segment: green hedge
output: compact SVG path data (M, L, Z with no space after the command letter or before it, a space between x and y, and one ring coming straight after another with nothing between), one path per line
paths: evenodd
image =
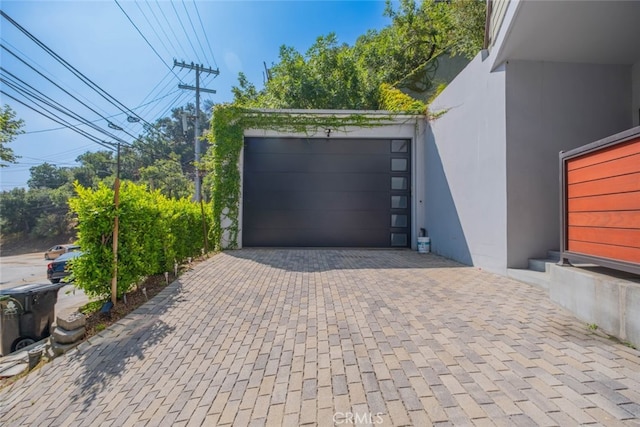
M158 191L150 192L145 186L124 182L120 188L118 258L118 298L147 276L173 270L174 261L180 263L190 257L199 256L204 246L202 220L200 205L185 199L169 199ZM114 190L101 183L97 189L85 188L75 183L76 196L70 199L69 203L78 220L78 241L85 254L73 262L74 282L90 296L106 297L110 295L111 280L113 273L113 231L115 215ZM207 225L211 226L213 217L210 205L205 205L205 214Z

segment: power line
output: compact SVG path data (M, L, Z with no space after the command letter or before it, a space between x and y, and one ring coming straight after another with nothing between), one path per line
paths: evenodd
M153 103L165 98L171 95L180 91L180 89L177 89L172 92L166 94L153 100L132 109L136 110L143 107L147 107ZM37 130L24 132L24 134L28 134L41 133L66 129L66 127L57 127L53 128ZM107 116L107 118L114 117L123 113L118 113L111 116ZM92 121L93 124L101 120L99 119L96 120Z
M179 46L181 52L185 52L186 50L182 45L181 41L180 43L180 38L178 37L173 29L174 25L172 25L170 21L168 19L159 1L157 0L156 1L156 3L169 29L170 30Z
M0 38L2 42L10 47L16 52L20 54L34 65L35 65L37 69L46 72L46 68L33 59L27 55L4 38ZM68 89L76 94L76 95L92 105L96 108L102 111L103 113L108 115L109 113L94 102L72 87L68 87ZM51 79L57 79L60 83L60 79L58 79L52 74L48 73ZM115 117L113 115L107 117Z
M137 111L138 116L144 116L149 117L150 115L148 112L150 107L153 103L157 102L175 93L175 90L168 93L166 93L167 88L172 84L172 80L170 78L162 88L156 91L161 84L169 77L171 76L172 72L169 72L153 87L143 99L138 107L136 107L132 110ZM156 92L157 94L164 93L162 96L158 96L152 100L145 103L146 100L152 96ZM148 126L147 129L148 129L153 126ZM141 107L142 109L138 111ZM181 78L178 79L181 81Z
M167 68L173 73L173 71L169 65L162 58L156 50L151 44L141 31L118 2L119 1L115 0L114 1L136 30L156 55ZM177 77L178 77L175 73L173 74Z
M23 94L28 92L23 88L26 86L40 95L38 97L32 93L34 92L28 93L32 98L36 98L50 106L55 108L62 112L66 112L61 109L68 111L72 111L67 108L63 106L24 81L7 70L0 66L0 71L4 72L14 79L14 83L18 82L23 85L20 89ZM79 120L89 123L95 129L101 131L101 129L94 124L95 122L90 122L86 119L73 117ZM103 119L109 123L109 127L113 129L117 129L108 119L103 117ZM120 128L116 130L122 130L134 139L136 137ZM62 109L55 107L54 104L61 107ZM78 115L75 112L70 112L74 115ZM118 138L114 136L108 135L114 138ZM85 103L81 104L87 107ZM70 116L72 116L71 114L65 113ZM47 100L49 101L42 101Z
M182 22L173 2L170 2L171 5L175 13L179 23L186 37L188 42L192 49L195 55L198 60L198 62L202 62L200 59L198 54L196 50L191 42L191 40Z
M205 61L207 58L207 56L204 50L200 41L200 39L191 19L191 17L184 1L185 0L182 0L182 4L185 10L188 19L192 29L194 33L198 44L204 56Z
M4 83L15 91L31 99L47 105L72 118L79 121L84 124L88 125L95 130L123 143L127 143L127 142L116 136L108 132L57 102L25 82L3 68L0 66L0 70L9 75L9 76L15 80L11 81L0 77L0 82ZM40 104L40 108L43 108Z
M167 73L149 92L143 99L141 102L142 105L146 105L144 104L147 99L151 97L155 90L164 82L167 77L169 77L171 73ZM164 88L159 91L160 92L161 92L168 86L168 82Z
M179 52L180 50L176 48L164 29L164 27L160 22L160 21L153 10L150 3L147 1L145 1L146 4L154 18L160 29L164 35L171 46L173 50L172 54Z
M114 143L100 140L93 135L83 130L78 128L78 125L73 125L50 111L39 105L37 106L43 109L50 114L47 114L23 102L3 91L0 91L2 93L14 100L49 119L62 125L84 136L92 141L113 151L115 149L105 144L118 145ZM88 124L93 128L109 136L123 144L130 149L134 149L141 153L146 153L150 157L152 161L157 159L161 156L154 152L143 146L133 146L129 143L109 133L90 123L81 117L73 117L84 122L82 124ZM9 83L9 87L15 88ZM58 109L60 108L52 107Z
M78 127L83 124L91 127L95 130L105 134L113 139L121 141L125 145L131 144L100 128L85 118L56 102L20 79L16 79L34 90L32 91L17 83L5 80L11 88L33 102L35 106L30 105L3 91L10 98L56 123L72 130L92 141L109 149L114 143L101 140L90 133ZM133 116L140 117L118 101L90 79L74 67L3 12L2 16L15 26L24 34L82 81L106 100L115 106L114 102L118 103L122 108L118 107L129 119ZM4 46L1 46L27 66L85 107L101 117L111 124L107 118L93 109L36 69ZM45 107L45 105L81 122L80 124L72 124L55 113ZM143 120L147 124L149 132L158 132L154 125ZM135 148L141 153L147 151L140 146ZM171 74L177 75L172 69ZM13 74L6 72L15 78ZM152 157L156 157L155 152ZM127 120L131 122L136 120ZM109 100L107 96L113 100ZM129 135L135 139L133 135Z
M160 37L157 32L154 25L151 24L145 13L142 9L138 2L134 1L134 3L138 8L140 12L151 29L157 38L170 56L173 52L168 49L164 42Z
M46 76L41 72L31 65L29 64L12 51L2 44L0 44L0 47L5 50L25 65L38 74L44 78L58 88L91 111L96 114L104 120L110 125L113 123L104 116L91 107L86 104L68 91ZM11 74L3 68L1 66L0 69L10 74Z
M54 154L50 155L48 155L49 159L61 158L65 158L69 155L80 154L86 152L86 149L92 147L92 144L88 144L83 146L64 151L58 151ZM30 157L25 156L21 156L21 158L25 158L29 159ZM32 158L30 159L39 160L44 160L42 159Z
M124 113L128 115L127 120L130 122L136 122L142 120L145 124L151 125L134 113L111 95L90 79L70 64L54 51L19 24L11 18L4 12L0 10L0 14L29 38L71 72L84 83L106 100Z
M71 163L57 162L51 163L54 161L51 159L45 159L33 158L25 156L21 156L21 158L33 160L37 161L39 163L34 163L22 162L19 164L28 165L38 165L42 164L42 162L48 163L59 167L72 167L76 165L76 163Z
M87 132L78 128L79 124L74 125L64 120L54 113L43 106L32 100L33 104L38 107L57 118L59 123L61 121L71 127L76 131L81 134L85 136L89 135L95 139L90 139L95 142L97 138L93 135ZM98 127L94 126L93 129L106 135L116 140L123 141L110 133L103 130ZM58 110L72 118L82 121L83 119L63 111L59 108L51 105L49 106ZM41 112L36 110L31 106L29 107L32 109L40 113L46 117L51 118ZM17 90L10 84L7 85L15 90ZM44 103L48 105L45 101L37 100L38 101ZM24 103L21 102L24 106L29 106ZM1 79L0 80L6 83L7 82Z
M90 140L106 148L111 150L115 150L112 145L116 145L114 143L110 143L106 141L102 141L85 131L78 129L77 125L75 126L54 115L52 117L21 101L0 89L0 93L1 93L28 108L43 116L72 130L80 134Z
M0 77L0 82L5 84L7 86L33 102L40 108L45 108L39 104L44 104L74 119L84 123L81 117L51 100L43 97L25 88L16 83ZM113 138L113 135L107 133L94 124L91 126L96 130L101 131ZM50 113L52 112L46 110Z
M145 114L145 116L155 117L148 113L149 110L154 110L152 109L154 108L149 106L153 103L147 103L141 112L141 114ZM174 82L171 79L166 82L162 88L157 91L159 93L163 93L167 91L168 87ZM171 95L176 92L174 91L173 91L166 94L159 98L157 98L158 100L166 98L166 97ZM155 89L165 80L163 78L149 94L145 99L152 94Z
M206 42L210 52L211 53L214 65L218 68L213 51L209 42L209 40L202 21L201 16L198 9L197 4L195 0L193 0L193 2L199 21L201 25L202 30L205 37Z
M174 106L174 105L178 104L178 100L182 100L182 98L186 98L188 94L185 92L181 92L169 103L167 108L165 109L163 113L159 115L160 118L165 116Z

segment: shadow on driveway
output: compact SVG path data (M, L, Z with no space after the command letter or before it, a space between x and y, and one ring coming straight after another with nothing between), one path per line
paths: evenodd
M93 343L85 352L81 350L71 356L71 360L83 366L73 382L77 389L71 396L71 402L82 401L82 412L86 411L95 401L98 395L106 390L114 379L122 377L129 371L138 371L138 369L131 370L131 366L145 359L145 352L159 343L176 329L159 318L179 303L183 301L182 292L182 286L178 280L167 287L147 303L113 325L98 336L89 340ZM135 381L132 377L129 381L133 387Z
M240 250L224 252L235 258L252 261L290 272L305 272L314 273L335 270L391 269L421 269L444 268L458 268L467 266L431 253L423 254L407 249L372 249L350 248L284 248L280 249L268 248L244 248ZM384 257L379 256L381 252L385 253Z

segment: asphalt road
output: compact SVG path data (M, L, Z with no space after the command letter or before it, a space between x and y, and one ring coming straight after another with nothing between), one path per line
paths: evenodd
M49 283L46 276L46 266L50 261L45 260L43 251L37 253L25 254L6 257L0 257L0 289L6 289L21 285L33 283Z
M5 257L0 257L0 290L7 289L25 284L38 283L51 283L47 280L46 273L46 266L50 261L45 260L43 252L19 255ZM56 314L63 311L76 309L88 302L88 299L82 290L76 288L72 285L66 285L58 292L58 300L56 304Z

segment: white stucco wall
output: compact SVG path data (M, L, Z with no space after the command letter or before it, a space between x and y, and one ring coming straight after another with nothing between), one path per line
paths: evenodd
M629 112L631 107L631 67L622 65L600 65L523 61L512 61L506 63L506 125L508 267L513 268L526 268L528 258L544 257L548 249L559 249L559 172L558 155L561 150L566 151L633 127Z
M433 102L431 111L448 110L444 115L430 122L427 129L426 152L426 214L427 230L431 240L432 251L467 264L472 264L494 272L506 274L506 185L505 144L505 75L503 66L490 73L491 61L483 61L480 53Z

